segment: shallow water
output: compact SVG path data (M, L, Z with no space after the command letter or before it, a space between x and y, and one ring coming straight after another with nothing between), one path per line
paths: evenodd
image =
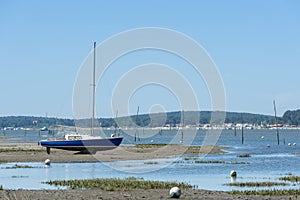
M287 174L300 175L300 158L299 154L300 150L300 131L296 130L280 130L280 145L277 145L276 130L245 130L244 144L241 144L241 134L238 130L236 137L233 131L225 130L218 138L216 145L231 147L226 154L214 155L207 155L204 157L198 157L194 155L183 155L179 158L171 159L164 159L132 161L123 161L100 163L102 162L90 163L52 163L49 168L45 167L43 163L0 163L0 184L6 189L59 189L56 187L42 184L42 182L51 180L66 179L110 178L116 177L123 178L132 176L152 180L185 182L196 186L200 189L216 190L249 189L258 189L256 188L248 188L232 187L223 185L232 181L229 174L231 170L236 170L238 175L235 181L242 182L278 181L279 177L286 176ZM144 130L140 135L140 140L137 139L137 143L178 143L181 138L181 132L174 131L163 131L162 133ZM12 131L4 133L8 138L0 140L2 142L37 142L39 139L54 136L37 132L27 132L25 136L24 131ZM183 144L192 143L192 145L202 145L207 132L201 130L196 133L194 138L189 136L194 135L188 131L184 131ZM123 145L135 144L133 134L129 132L128 134L123 133L124 140ZM21 165L27 165L34 168L25 168L9 169L16 164ZM196 163L203 160L214 161L223 161L223 163ZM293 185L275 188L299 188L298 184ZM238 155L248 153L251 157L238 157ZM229 164L233 162L242 163L248 164ZM106 134L110 135L113 131L107 131ZM153 135L150 137L145 137L148 135ZM276 187L271 187L267 189L272 189ZM217 133L211 132L212 135ZM293 143L299 144L294 146ZM287 145L291 142L291 146Z

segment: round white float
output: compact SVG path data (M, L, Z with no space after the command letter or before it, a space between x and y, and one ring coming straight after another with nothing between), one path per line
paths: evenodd
M172 189L171 187L170 193L170 197L173 198L179 198L181 194L181 189L177 187L173 187Z
M236 177L237 175L236 171L234 170L233 169L230 173L231 178L232 177Z
M51 162L50 159L46 159L44 163L45 163L46 166L49 166Z

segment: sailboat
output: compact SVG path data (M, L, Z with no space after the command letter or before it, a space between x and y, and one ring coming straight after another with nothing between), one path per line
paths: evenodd
M72 151L87 151L91 153L95 153L98 151L102 151L106 150L113 149L120 145L123 139L122 137L117 137L113 134L110 138L103 138L98 136L94 136L94 130L95 96L95 65L96 53L95 55L96 47L96 42L94 42L94 54L93 77L93 100L91 126L91 135L85 135L76 133L66 134L64 138L50 138L46 140L43 140L39 141L40 146L46 147L46 150L49 155L50 154L50 150L51 148L67 150Z

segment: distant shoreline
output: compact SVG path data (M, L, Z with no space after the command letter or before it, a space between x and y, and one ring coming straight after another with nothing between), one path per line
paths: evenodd
M257 129L283 128L300 129L300 110L295 110L293 111L286 111L282 117L277 117L277 121L275 121L275 117L271 115L248 113L221 111L185 111L184 113L185 129L190 127L204 129L208 128L225 129L232 129L244 126L244 128ZM112 117L104 118L96 118L102 128L113 129L121 127L121 129L134 128L138 127L142 128L153 127L166 129L171 128L173 129L181 127L181 118L184 114L180 111L175 111L171 112L145 114L140 114L138 120L137 120L135 115L119 117L116 119ZM39 129L46 128L74 127L75 123L74 119L65 119L54 117L17 116L2 116L0 119L0 126L2 129L29 128L35 128ZM80 122L80 127L90 127L90 118L84 119L77 119L76 122ZM160 122L154 124L152 119L156 119L153 121Z

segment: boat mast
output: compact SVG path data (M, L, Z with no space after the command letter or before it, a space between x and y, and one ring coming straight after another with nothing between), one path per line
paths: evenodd
M93 69L93 79L92 88L93 86L92 93L92 114L91 129L91 135L94 135L94 124L95 108L95 86L96 88L95 81L95 74L96 58L96 42L94 42L94 54Z

